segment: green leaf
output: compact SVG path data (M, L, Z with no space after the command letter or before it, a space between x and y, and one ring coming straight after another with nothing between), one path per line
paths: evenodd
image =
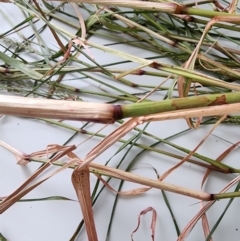
M7 240L0 232L0 241L7 241Z
M21 62L13 58L12 58L1 52L0 53L0 59L4 61L6 64L19 70L23 73L24 73L30 77L35 80L39 80L43 78L43 75L31 69Z

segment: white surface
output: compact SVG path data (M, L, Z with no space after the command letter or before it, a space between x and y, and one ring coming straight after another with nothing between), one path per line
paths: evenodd
M63 241L69 240L82 218L78 202L68 201L43 201L39 202L21 202L14 205L0 216L0 231L9 241L50 241L54 240ZM150 206L157 210L156 240L172 241L178 239L168 210L164 202L160 190L153 189L143 195L134 197L119 197L110 234L109 241L115 241L130 240L131 232L135 229L139 212ZM62 145L74 132L39 121L15 117L3 116L0 120L0 140L4 141L17 149L29 154L35 151L46 149L48 144L57 144ZM0 196L7 196L18 187L38 168L39 164L31 163L25 167L18 166L13 155L0 146ZM47 181L28 194L23 198L41 198L51 196L62 196L77 200L75 192L71 183L71 176L72 170L68 169ZM214 159L239 139L239 131L237 127L220 125L197 152ZM137 159L133 172L154 179L156 176L151 166L156 168L161 175L175 164L176 160L151 152L146 152ZM239 207L240 199L235 199L213 236L214 240L223 241L228 240L239 241L240 223ZM166 192L181 231L191 219L201 208L198 200ZM105 240L108 223L115 195L106 188L93 208L98 236L100 241ZM167 178L167 182L199 190L205 169L186 163ZM147 131L161 138L165 138L186 129L188 124L183 120L175 120L173 121L164 121L150 124ZM202 140L211 127L203 126L197 130L192 130L170 140L173 142L191 150ZM210 193L217 193L237 175L225 175L212 172L203 190ZM151 240L150 225L151 216L148 212L143 218L139 230L134 235L134 241L144 241ZM228 200L220 200L208 212L210 227L214 224L222 212ZM101 139L96 137L78 147L75 153L82 159ZM19 23L21 15L13 5L1 4L0 8L9 16L14 16L13 23ZM94 161L103 164L110 159L121 145L117 143ZM186 240L205 241L200 221L196 226ZM96 61L102 64L111 62L114 57L100 51L91 49ZM64 82L74 86L94 89L98 89L98 84L91 81L66 81ZM237 148L223 162L239 168L239 149ZM124 160L121 166L123 170L139 151L139 148L133 148ZM158 78L140 77L130 77L136 82L160 83ZM151 56L151 53L128 47L130 52L145 57ZM70 143L77 145L88 137L79 133ZM121 152L112 159L109 165L115 167L125 152ZM125 183L122 190L129 190L139 186L132 183ZM48 44L54 48L55 44L50 33L46 31L45 36L49 37ZM144 136L137 142L149 145L153 142ZM115 124L106 128L101 132L106 134L118 126ZM85 230L81 232L77 240L87 240ZM96 124L87 129L93 131L98 131L102 125ZM84 124L80 122L65 122L80 128ZM164 96L164 92L160 92L152 98L160 100ZM111 180L110 185L117 189L119 180ZM103 44L105 40L94 37L91 41ZM1 25L1 32L10 28L6 23ZM131 92L137 92L133 88L117 85ZM172 150L165 145L161 144L156 147L166 150ZM88 96L80 96L85 100L93 100ZM126 140L132 136L134 132L124 136ZM125 47L117 44L115 47L121 50ZM92 187L96 179L93 175L91 181ZM6 22L0 13L0 22ZM23 30L24 34L28 35L27 31ZM109 81L109 83L116 85L116 83Z

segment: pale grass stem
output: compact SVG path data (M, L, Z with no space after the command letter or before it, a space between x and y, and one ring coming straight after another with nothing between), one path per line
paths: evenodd
M172 2L168 3L150 2L152 1L146 2L135 0L129 0L125 1L111 0L113 1L105 0L96 1L88 0L83 1L81 0L68 0L65 2L71 2L84 3L100 5L105 6L109 6L109 5L113 6L122 7L135 8L139 9L148 10L159 11L169 13L175 13L177 14L182 12L182 10L183 6L177 3ZM0 2L11 2L11 0L0 0ZM55 0L57 1L59 0Z
M172 99L165 100L157 102L150 102L122 105L116 105L73 101L57 100L34 98L29 98L10 96L0 96L0 113L15 116L48 118L57 119L71 120L88 121L100 123L113 123L117 120L124 118L140 116L146 116L141 119L142 122L151 121L171 119L207 116L217 116L239 112L240 108L240 95L236 92L231 93L219 94L214 94ZM162 115L154 115L158 113Z

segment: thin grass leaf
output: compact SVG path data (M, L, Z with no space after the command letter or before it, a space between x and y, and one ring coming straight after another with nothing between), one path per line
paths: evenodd
M151 237L153 241L155 240L155 230L156 222L157 214L155 209L151 207L149 207L140 212L140 214L138 218L138 223L136 229L132 232L131 236L131 240L133 241L133 235L138 229L141 221L140 220L141 215L143 215L150 211L152 211L152 220L151 225L150 227L152 232Z
M218 122L216 122L216 123L212 128L207 134L199 143L186 157L177 164L168 170L163 174L161 176L159 180L163 180L175 170L183 164L184 164L186 160L194 154L197 150L206 140L217 127L222 121L223 120L227 117L225 116L224 116L220 118Z
M26 66L26 64L24 64L21 62L13 58L12 58L1 52L0 53L0 59L4 61L6 64L15 68L26 74L28 76L32 78L33 79L38 80L43 79L44 76L41 74L37 72Z
M72 201L76 202L77 201L66 197L60 196L48 196L50 197L40 198L25 199L21 199L17 201L20 202L32 202L47 201ZM0 201L4 200L2 199L4 198L0 198Z
M2 234L1 232L0 234L0 241L7 241L7 240Z

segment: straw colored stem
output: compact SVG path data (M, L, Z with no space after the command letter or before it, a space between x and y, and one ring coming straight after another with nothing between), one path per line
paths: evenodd
M80 0L67 0L63 2L72 2L83 3L100 5L104 6L108 6L125 7L137 9L148 10L163 12L168 13L173 13L177 14L182 12L183 7L184 6L177 3L169 3L149 2L151 1L146 2L135 0L124 0L120 1L116 0L108 1L110 0L100 0L96 1L92 0L84 0L86 1ZM0 0L0 2L14 2L14 0ZM61 1L59 0L49 0L52 1Z
M218 115L234 113L240 111L240 94L237 92L218 94L213 94L190 97L174 99L170 99L157 102L149 102L124 105L116 105L71 101L59 100L39 99L9 96L0 96L0 113L3 114L18 116L31 117L50 118L54 119L77 120L104 123L113 123L117 120L124 118L149 115L164 112L191 109L202 107L208 107L208 108L197 110L196 109L191 112L183 112L174 114L174 118L184 118L189 117ZM225 106L222 108L211 107L213 106L218 106L223 105ZM227 105L231 103L239 103L235 105ZM167 113L164 118L169 119ZM150 116L148 121L151 120L152 116Z
M154 188L156 188L162 190L168 191L182 195L188 196L194 198L201 200L208 201L214 200L223 199L234 197L238 197L240 196L240 192L234 192L224 193L212 194L201 191L198 191L187 188L181 186L170 184L165 182L144 177L128 172L122 170L99 164L92 162L89 165L89 171L96 174L101 175L108 176L113 178L117 178L122 180L140 184ZM45 163L49 161L48 159L31 159L32 161L41 163ZM57 162L52 162L52 165L61 166L64 164L61 162L55 161ZM69 166L69 168L73 168L77 167L75 164L71 166Z
M97 0L99 1L91 0L68 0L65 2L75 2L82 3L95 4L105 6L109 6L125 7L137 9L148 10L158 11L168 13L179 13L183 10L181 9L184 7L177 3L169 3L149 2L151 1L145 2L147 1L129 0L126 1L122 0L123 1L114 0L108 1L110 0ZM59 0L54 0L57 1Z
M157 11L166 13L179 14L184 14L195 15L205 17L212 18L216 16L239 16L236 14L207 10L203 9L187 7L185 5L174 2L168 2L166 3L150 1L126 0L118 1L120 0L97 0L99 1L91 0L65 0L65 2L75 2L80 3L95 4L105 6L127 7L128 8L147 10L153 11ZM1 0L0 1L1 2L12 2L14 1ZM61 1L59 0L50 0L53 1Z
M163 190L172 192L180 194L194 198L207 201L211 200L211 194L206 193L201 191L198 191L171 184L164 182L147 178L131 173L126 172L121 170L108 167L93 163L91 163L90 166L90 171L98 174L100 170L101 174L102 174L123 180L145 185Z
M104 123L112 123L115 121L116 117L113 116L115 106L106 104L92 103L59 100L39 99L19 97L5 96L0 96L0 113L10 115L28 117L38 117L58 119L78 120L85 121Z

